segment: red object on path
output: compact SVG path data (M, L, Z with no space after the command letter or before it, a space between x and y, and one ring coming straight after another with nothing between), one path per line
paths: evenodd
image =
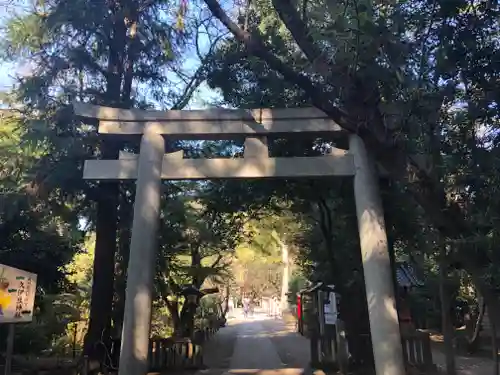
M300 294L298 295L297 296L297 317L300 322L302 315L302 313L301 298Z

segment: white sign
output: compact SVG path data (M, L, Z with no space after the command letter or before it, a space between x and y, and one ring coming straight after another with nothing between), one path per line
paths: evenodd
M36 288L37 275L15 268L0 264L0 324L5 323L23 323L32 321Z
M337 304L335 292L330 292L329 297L329 303L324 305L324 314L325 324L330 325L335 325L337 321Z

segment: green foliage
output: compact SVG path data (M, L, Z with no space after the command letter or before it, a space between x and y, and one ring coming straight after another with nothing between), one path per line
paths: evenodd
M39 353L52 345L53 340L62 335L69 321L78 320L80 312L75 308L74 301L75 296L70 294L54 294L69 288L64 267L78 250L81 236L65 220L64 207L59 207L50 200L40 201L33 195L32 188L33 178L30 170L38 163L45 152L43 145L37 144L23 144L21 140L26 131L22 120L18 113L13 111L5 111L0 118L0 154L2 169L0 173L1 206L0 211L0 235L2 239L0 247L0 263L24 269L37 274L37 294L35 321L16 330L16 348L20 348L19 352Z
M299 272L295 272L297 273L293 274L290 280L289 287L289 291L290 295L289 299L289 303L294 304L296 304L297 298L296 300L296 295L307 286L307 279Z
M151 333L151 337L159 337L164 338L173 336L174 331L174 327L172 321L171 314L166 306L160 301L156 301L153 306L153 311Z
M283 205L281 213L277 214L269 210L264 210L258 218L250 221L245 225L245 230L248 234L248 238L237 247L234 260L232 264L233 286L239 293L248 293L258 297L274 295L280 295L283 271L283 246L286 246L289 253L289 261L293 270L294 261L300 249L297 248L297 239L302 237L302 224L298 217L288 210Z
M198 197L171 197L170 201L166 202L162 219L162 233L159 263L160 280L168 280L172 289L172 282L177 285L194 283L199 289L206 279L221 280L226 273L227 258L233 251L243 234L241 230L242 218L240 214L231 212L225 212L223 207L216 208L212 206L210 193L205 193L200 189Z
M51 293L58 290L64 283L64 273L61 269L71 258L78 248L80 239L80 234L72 229L71 224L65 221L67 207L56 205L51 200L39 201L33 195L31 169L39 160L44 151L36 145L32 147L22 147L19 142L23 132L23 124L19 116L12 112L5 112L0 119L0 133L4 135L0 139L0 150L2 169L0 173L0 235L2 239L0 247L0 262L12 266L27 270L38 274L38 284L41 289Z

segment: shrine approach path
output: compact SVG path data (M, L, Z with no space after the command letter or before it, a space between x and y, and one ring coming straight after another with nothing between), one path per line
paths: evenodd
M293 324L288 324L280 318L269 317L264 313L256 311L253 317L243 318L242 314L236 313L236 317L228 320L228 325L217 333L204 349L204 358L207 369L198 372L197 375L294 375L311 374L312 372L309 366L310 352L308 340L297 333Z

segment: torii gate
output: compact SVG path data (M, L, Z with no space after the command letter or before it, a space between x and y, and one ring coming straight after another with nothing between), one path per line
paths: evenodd
M74 110L77 116L99 119L99 133L142 137L139 155L121 154L118 160L86 160L82 178L94 180L137 180L130 250L119 375L143 375L147 373L154 265L157 231L160 212L161 180L240 178L300 178L330 176L354 176L354 191L374 357L377 375L401 375L405 373L397 313L394 304L394 296L383 210L379 194L377 173L373 161L369 159L362 140L356 135L349 134L349 151L334 148L330 155L311 157L269 157L266 136L271 135L289 136L304 133L320 135L345 132L322 111L312 108L237 110L226 109L154 111L118 109L75 103ZM165 155L164 136L173 139L227 139L235 136L245 137L244 158L224 159L184 159L182 151Z

